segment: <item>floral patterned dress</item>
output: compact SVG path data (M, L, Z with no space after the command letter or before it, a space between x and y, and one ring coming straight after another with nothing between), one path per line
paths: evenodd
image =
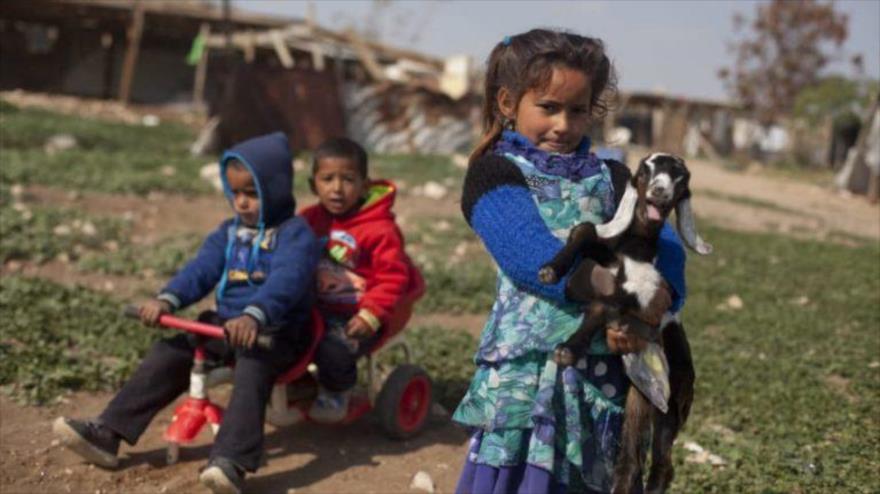
M572 469L582 472L583 480L590 489L609 491L627 386L620 357L609 354L603 337L595 339L588 354L571 368L559 369L552 359L552 350L577 330L584 315L577 305L557 303L531 294L519 288L499 269L496 299L482 334L475 361L478 367L466 394L452 417L456 421L474 429L467 458L471 463L499 468L527 465L549 472L555 484L568 485ZM577 181L542 172L524 157L510 153L504 155L522 171L541 217L554 236L564 241L572 227L584 221L602 223L611 217L615 206L610 172L604 163L600 172Z

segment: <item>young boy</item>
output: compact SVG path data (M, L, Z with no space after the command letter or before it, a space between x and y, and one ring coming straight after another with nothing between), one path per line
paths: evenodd
M324 254L318 265L318 306L325 320L327 333L318 348L315 359L318 368L319 394L309 412L310 418L318 422L330 423L339 421L347 415L350 393L356 382L356 359L367 353L380 336L381 330L391 316L394 309L414 288L415 269L404 250L404 240L391 212L397 188L389 181L369 181L367 155L360 145L346 138L330 139L317 148L314 155L310 186L320 202L301 213L324 245Z
M205 345L211 357L230 362L234 356L234 388L206 467L201 471L200 481L215 492L240 493L246 471L253 472L258 468L262 452L264 414L275 378L295 362L308 342L305 326L314 297L314 274L320 251L315 237L304 220L294 215L295 203L292 193L292 161L286 137L281 132L244 141L225 153L219 164L225 193L235 214L208 236L198 253L161 291L157 297L140 305L141 321L154 326L160 315L186 307L215 290L217 311L205 313L198 319L225 327L229 341L212 340ZM184 333L157 342L125 385L96 419L82 421L61 417L52 428L68 447L91 463L115 468L120 439L134 445L155 415L187 389L194 351L193 340ZM270 350L254 347L257 334L272 334L275 342Z

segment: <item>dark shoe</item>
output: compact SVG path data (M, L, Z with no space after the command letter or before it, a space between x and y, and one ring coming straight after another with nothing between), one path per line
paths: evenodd
M59 437L64 445L90 463L109 468L114 468L119 464L117 455L120 442L120 436L110 429L96 421L92 420L83 421L59 417L53 424L53 433Z
M240 468L232 461L221 457L217 457L210 460L208 464L203 468L199 476L200 482L215 494L241 494L245 476L244 470Z

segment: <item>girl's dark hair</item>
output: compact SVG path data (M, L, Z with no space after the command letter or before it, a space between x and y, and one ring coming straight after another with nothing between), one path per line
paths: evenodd
M542 29L535 29L506 38L495 46L488 59L485 80L484 102L482 111L483 135L470 157L471 162L486 152L497 140L503 130L502 115L497 103L497 94L503 86L517 104L529 89L542 89L550 82L554 68L565 67L582 71L590 80L591 93L590 108L591 117L601 120L609 110L610 102L616 95L616 75L601 40L565 32Z
M313 176L316 172L318 167L319 161L325 158L345 158L354 161L358 168L359 172L364 179L368 176L368 157L366 152L363 147L353 140L343 137L329 139L325 141L316 148L313 155L312 172Z

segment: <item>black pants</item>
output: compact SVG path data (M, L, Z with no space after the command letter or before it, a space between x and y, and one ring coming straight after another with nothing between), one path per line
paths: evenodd
M357 360L362 356L368 353L381 336L380 332L358 342L356 348L352 347L350 341L344 334L343 326L331 318L327 318L327 328L324 337L319 344L315 354L314 361L318 368L318 380L321 385L328 390L336 392L348 390L355 386L357 379Z
M289 337L276 337L271 351L255 347L249 350L229 348L224 341L213 339L204 344L210 358L225 363L235 362L232 394L210 454L211 458L220 457L229 459L245 470L253 472L258 468L262 453L263 429L266 408L275 379L296 362L305 349L307 335L300 339ZM135 444L155 415L188 389L190 372L193 364L195 338L185 333L155 343L138 368L100 415L101 422L119 435L129 444ZM211 311L198 318L202 321L222 326L224 321ZM289 328L285 334L300 334L306 331Z

